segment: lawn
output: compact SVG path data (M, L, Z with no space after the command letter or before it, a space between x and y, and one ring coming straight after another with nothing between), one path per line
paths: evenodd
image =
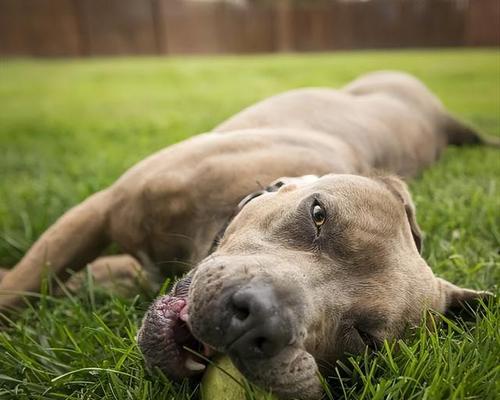
M115 180L123 171L153 151L209 129L243 107L270 94L301 86L340 86L363 72L380 69L399 69L413 73L429 85L450 109L485 133L500 136L500 52L496 50L439 50L429 51L405 51L210 58L131 58L39 61L21 60L0 63L0 266L14 266L38 236L67 209ZM57 298L47 296L0 332L0 399L142 399L199 398L198 388L191 383L175 384L145 371L134 338L150 296L142 295L132 299L113 297L89 283L87 289L75 297ZM494 399L500 390L500 302L497 295L473 322L445 321L437 333L422 327L397 344L390 343L376 355L360 356L341 366L328 379L331 398L368 399ZM438 164L410 183L422 228L426 234L424 256L438 275L461 285L499 293L500 269L500 150L494 148L449 148Z

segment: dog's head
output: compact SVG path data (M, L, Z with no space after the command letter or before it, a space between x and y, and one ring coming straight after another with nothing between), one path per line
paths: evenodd
M396 177L363 177L351 175L329 175L321 178L283 179L257 196L250 196L240 205L241 209L226 229L215 251L200 264L189 279L181 282L188 297L178 295L175 288L173 295L158 300L147 315L139 336L141 346L150 364L164 366L166 354L159 346L157 339L174 341L177 345L175 357L183 361L182 368L175 369L170 362L164 370L184 377L203 367L181 351L182 341L172 339L182 329L176 321L187 321L182 327L205 346L205 355L212 349L228 354L239 370L250 380L284 397L316 398L322 393L317 373L348 354L360 353L367 347L376 349L384 340L400 337L407 327L418 324L426 309L430 308L445 313L483 296L484 292L461 289L436 277L420 255L422 240L411 199L405 184ZM183 302L174 312L169 302Z

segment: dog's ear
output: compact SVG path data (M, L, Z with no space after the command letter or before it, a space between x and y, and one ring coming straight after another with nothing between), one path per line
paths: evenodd
M470 318L478 308L480 301L487 301L489 298L494 296L491 292L485 291L478 291L457 286L441 278L437 278L441 296L441 312L448 316Z
M405 182L396 176L385 176L377 178L383 182L390 191L403 203L412 234L417 249L421 254L423 245L423 237L422 232L417 222L415 207L411 198L411 195Z

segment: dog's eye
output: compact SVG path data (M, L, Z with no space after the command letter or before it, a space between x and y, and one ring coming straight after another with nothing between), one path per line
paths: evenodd
M311 213L312 218L316 226L319 227L323 225L326 219L326 214L324 209L320 204L316 203L315 203L312 208Z

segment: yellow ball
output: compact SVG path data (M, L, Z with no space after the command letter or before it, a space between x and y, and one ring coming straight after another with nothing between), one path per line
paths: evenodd
M248 383L242 375L233 364L228 356L224 355L220 355L213 360L214 365L210 364L204 374L201 385L202 399L205 400L246 400L245 394L249 389L254 395L254 400L278 400L276 396L268 394L252 385Z

